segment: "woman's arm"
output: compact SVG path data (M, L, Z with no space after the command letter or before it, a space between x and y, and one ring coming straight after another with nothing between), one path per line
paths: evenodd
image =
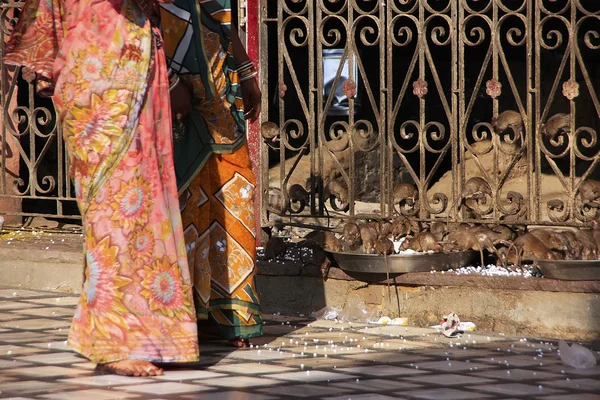
M241 41L237 32L237 30L233 25L231 28L231 40L233 52L233 56L237 66L245 62L251 60L247 53L244 46Z
M262 94L258 84L258 79L254 78L241 82L242 90L242 95L245 112L245 118L249 120L252 123L256 121L260 115ZM237 66L250 61L250 59L238 35L236 28L232 26L231 31L231 39L233 56Z

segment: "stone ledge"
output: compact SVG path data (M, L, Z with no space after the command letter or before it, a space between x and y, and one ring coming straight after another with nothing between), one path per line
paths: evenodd
M268 276L298 276L321 277L320 266L312 264L304 264L299 261L294 261L290 260L284 263L275 261L270 261L258 259L257 264L258 274Z
M35 263L42 263L77 264L83 266L83 248L74 249L63 246L58 246L47 249L46 248L33 245L29 246L24 246L20 245L13 246L0 245L0 263L4 264L19 261Z
M0 283L13 285L18 284L29 285L33 288L46 289L66 281L76 292L80 285L81 275L80 271L83 266L82 239L79 234L54 234L50 237L16 237L9 239L5 237L0 240L0 270L3 276ZM486 289L578 293L600 293L600 281L576 281L556 280L547 278L495 277L472 275L457 275L453 273L435 274L425 272L403 274L395 277L391 282L399 286L414 287L426 286L435 287L452 287ZM259 276L321 277L320 267L313 264L304 264L300 261L274 262L259 259L257 263ZM372 285L386 285L385 276L348 274L336 267L331 267L328 280L337 281L353 281L366 282ZM42 278L39 284L34 283ZM51 238L55 243L50 243Z
M396 284L411 286L443 286L474 287L484 289L513 290L522 290L556 292L587 293L600 293L600 281L572 281L543 278L530 277L526 278L520 277L493 277L473 275L458 275L450 273L442 274L438 273L434 274L426 273L418 273L404 274L395 278Z
M21 259L33 258L28 254L32 251L39 251L67 253L74 253L83 254L83 239L81 234L63 233L49 233L41 232L35 233L28 231L2 231L0 234L0 251L4 252L9 251L19 251L23 253Z
M550 292L591 293L600 293L600 281L570 281L531 277L527 278L519 277L494 277L475 275L459 275L447 272L443 274L439 273L418 272L399 275L392 279L390 283L394 282L401 286L434 286L457 287L468 287L482 289L513 290L545 291ZM360 279L373 284L386 285L388 280L375 279L375 275L349 275L339 268L331 268L329 272L329 279L342 280L346 281Z
M275 262L273 261L257 260L257 267L259 275L271 276L299 276L301 272L302 264L300 263L296 263L291 261L286 263Z
M346 280L330 279L324 282L321 278L298 276L270 276L258 275L257 285L264 313L302 314L307 315L325 307L343 309L350 298L357 297L366 302L366 309L393 317L398 316L408 318L409 325L423 327L438 324L441 317L455 311L462 321L473 321L480 331L500 332L510 335L563 338L569 340L581 340L588 341L600 339L600 307L598 293L555 292L538 290L510 290L499 288L443 286L415 286L398 284L396 294L388 292L385 285Z

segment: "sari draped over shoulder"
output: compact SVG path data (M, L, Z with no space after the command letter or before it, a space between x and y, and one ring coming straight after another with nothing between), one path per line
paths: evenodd
M102 363L126 359L136 359L157 362L186 362L198 360L199 354L195 311L173 164L173 149L167 68L159 31L148 12L154 8L154 1L130 0L28 0L8 45L7 64L26 66L37 74L37 88L43 94L52 93L69 157L70 171L82 217L85 242L85 283L69 335L69 345L93 362Z

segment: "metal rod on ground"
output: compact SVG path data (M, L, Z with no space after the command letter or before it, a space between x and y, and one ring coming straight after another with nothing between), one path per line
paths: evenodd
M398 316L399 317L401 316L400 303L399 295L398 290L398 286L394 283L395 291L397 300L397 304Z
M386 269L386 273L387 289L387 300L388 304L391 304L390 285L390 281L389 268L387 260L387 255L385 251L384 253L384 262Z

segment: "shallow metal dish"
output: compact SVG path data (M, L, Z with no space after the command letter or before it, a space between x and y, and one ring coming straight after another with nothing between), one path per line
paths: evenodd
M600 260L537 260L536 263L538 268L545 277L553 279L568 280L600 280Z
M387 262L390 273L395 274L414 272L429 272L433 270L437 271L460 268L472 264L478 253L471 251L465 252L457 252L405 255L396 254L387 256ZM386 273L386 267L384 257L379 255L357 253L331 252L339 267L346 272L369 273Z

